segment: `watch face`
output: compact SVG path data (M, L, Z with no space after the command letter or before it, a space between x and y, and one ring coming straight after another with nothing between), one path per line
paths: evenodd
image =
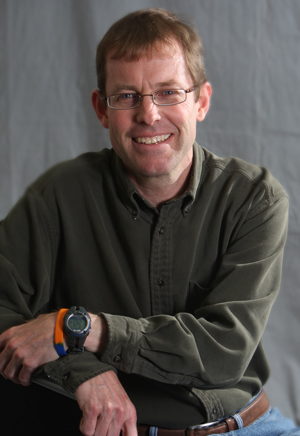
M75 332L80 332L84 330L87 326L87 321L85 316L81 315L75 315L77 314L74 315L69 317L68 321L67 319L67 324L70 330L74 331Z

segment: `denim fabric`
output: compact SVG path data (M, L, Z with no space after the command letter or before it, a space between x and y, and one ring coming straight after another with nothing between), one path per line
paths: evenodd
M151 426L149 430L149 436L157 436L158 428L158 427Z
M300 428L295 427L294 423L289 419L283 417L281 413L278 409L274 408L270 408L268 412L252 424L250 426L226 433L223 433L224 436L288 436L292 435L296 436L300 436Z

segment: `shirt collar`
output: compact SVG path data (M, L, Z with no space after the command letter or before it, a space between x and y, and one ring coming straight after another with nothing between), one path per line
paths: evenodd
M202 172L202 167L204 160L204 153L202 148L194 141L193 148L193 165L191 171L190 180L188 188L185 194L185 201L184 214L188 212L192 206L195 200L197 191L200 183Z
M114 151L112 164L113 166L113 174L119 194L123 203L134 219L138 218L140 214L139 199L149 208L157 212L157 209L146 200L139 192L135 185L131 182L126 173L126 171L122 161ZM177 201L181 208L184 216L187 215L194 202L201 177L202 165L204 158L203 149L194 141L193 148L193 164L192 166L189 185L185 193L176 199L172 199L167 203Z

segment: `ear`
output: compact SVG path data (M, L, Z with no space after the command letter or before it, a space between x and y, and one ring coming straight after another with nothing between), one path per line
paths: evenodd
M109 126L109 121L107 113L107 111L104 106L102 100L101 100L99 91L96 89L92 91L91 101L92 99L92 104L96 113L97 117L100 121L103 127L107 128L108 130Z
M209 82L206 82L201 86L200 91L198 103L199 104L197 116L197 121L201 122L202 121L204 120L210 106L210 101L212 93L212 88Z

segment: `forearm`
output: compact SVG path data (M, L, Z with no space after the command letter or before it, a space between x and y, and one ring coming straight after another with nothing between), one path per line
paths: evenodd
M110 329L110 339L106 348L101 356L100 360L123 372L135 374L165 383L186 385L201 388L215 388L235 385L243 375L260 340L260 335L251 334L243 327L237 331L233 327L227 328L226 321L223 325L211 323L205 319L197 319L191 314L182 313L175 316L160 315L145 319L135 320L125 317L106 315Z
M101 353L105 346L107 329L105 320L97 315L91 314L91 332L86 341L86 352L71 356L67 356L58 360L58 355L55 348L54 339L54 332L57 316L57 312L41 315L33 320L20 325L10 328L0 335L0 373L7 378L17 383L28 385L32 375L37 369L49 363L49 368L44 371L57 382L61 384L67 381L68 390L74 391L78 385L88 378L107 370L111 369L111 367L100 362L97 357L92 355L92 352L97 353ZM67 349L68 344L66 339L65 344ZM63 377L68 372L69 377Z
M89 313L91 320L91 330L84 343L84 352L73 354L68 354L57 360L48 363L41 368L39 374L41 373L63 387L67 392L74 392L82 383L107 371L111 370L116 372L116 370L106 363L100 362L99 357L99 353L102 353L106 343L107 327L105 320L97 315ZM64 344L66 351L69 345L67 336L64 334Z
M246 371L254 354L260 345L260 341L272 306L279 290L283 252L286 236L287 213L285 201L276 203L271 207L251 217L241 228L224 255L220 266L210 289L204 290L195 283L194 296L189 303L190 313L179 313L172 316L164 314L136 320L128 317L105 314L109 328L108 342L100 360L124 372L133 373L168 383L192 385L201 388L223 387L236 384ZM254 372L261 373L256 360ZM201 294L205 293L205 297L199 298ZM200 299L201 303L193 304ZM261 347L259 353L263 354Z

